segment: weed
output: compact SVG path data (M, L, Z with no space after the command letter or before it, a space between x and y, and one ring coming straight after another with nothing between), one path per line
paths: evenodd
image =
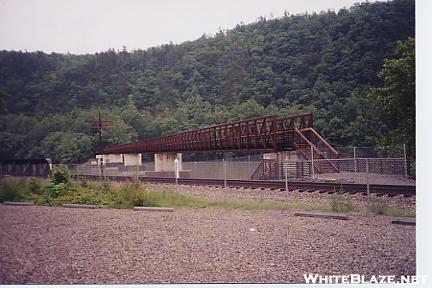
M343 192L339 190L332 194L331 209L334 212L339 212L346 213L351 212L354 210L354 206L351 199L343 199L342 193Z
M386 215L388 211L389 207L389 206L388 202L385 199L381 198L376 197L378 196L372 195L371 196L368 203L369 207L369 211L376 214L381 215Z

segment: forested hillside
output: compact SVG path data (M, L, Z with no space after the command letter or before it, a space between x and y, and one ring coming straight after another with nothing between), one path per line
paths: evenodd
M410 155L414 156L414 61L414 46L415 26L414 0L395 0L390 2L362 3L337 12L329 11L316 14L292 15L287 14L279 19L267 20L263 18L254 24L238 25L233 29L176 45L170 44L139 51L109 51L88 55L72 55L0 51L0 158L49 157L57 161L68 162L82 161L93 154L96 143L95 131L88 128L88 120L95 119L98 108L105 118L115 120L115 128L106 132L106 145L117 144L229 121L270 114L291 114L303 111L314 111L318 131L334 145L376 145L408 143ZM399 75L401 81L411 81L408 88L397 86L392 73ZM399 72L411 74L403 78Z

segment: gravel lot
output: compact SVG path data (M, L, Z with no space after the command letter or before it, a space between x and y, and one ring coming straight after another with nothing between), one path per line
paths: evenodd
M389 224L392 218L381 216L353 216L348 221L325 219L293 217L292 211L267 211L255 212L221 209L177 209L173 212L150 212L108 209L78 209L36 206L24 207L0 205L0 284L7 284L138 283L263 282L270 283L303 282L303 273L336 274L358 273L368 275L415 275L415 227Z

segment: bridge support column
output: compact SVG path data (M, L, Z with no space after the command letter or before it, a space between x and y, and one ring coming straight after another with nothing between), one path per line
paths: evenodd
M98 165L100 165L101 161L102 161L104 165L108 164L109 163L121 163L126 166L131 165L142 165L142 161L141 159L142 154L140 153L131 153L127 154L111 154L95 155L98 160Z
M176 159L178 159L179 163L179 170L182 171L182 153L159 153L154 155L155 171L155 172L168 171L173 171L175 170L174 161Z

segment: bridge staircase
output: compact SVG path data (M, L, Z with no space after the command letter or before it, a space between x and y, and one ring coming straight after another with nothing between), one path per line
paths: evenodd
M312 169L315 174L330 173L339 173L337 162L333 160L339 158L339 153L317 132L313 128L309 127L301 129L293 128L290 134L292 138L290 142L292 147L298 154L302 160L295 162L279 162L276 160L263 159L250 178L253 180L270 180L283 179L286 171L290 177L300 178L306 176L312 176Z

